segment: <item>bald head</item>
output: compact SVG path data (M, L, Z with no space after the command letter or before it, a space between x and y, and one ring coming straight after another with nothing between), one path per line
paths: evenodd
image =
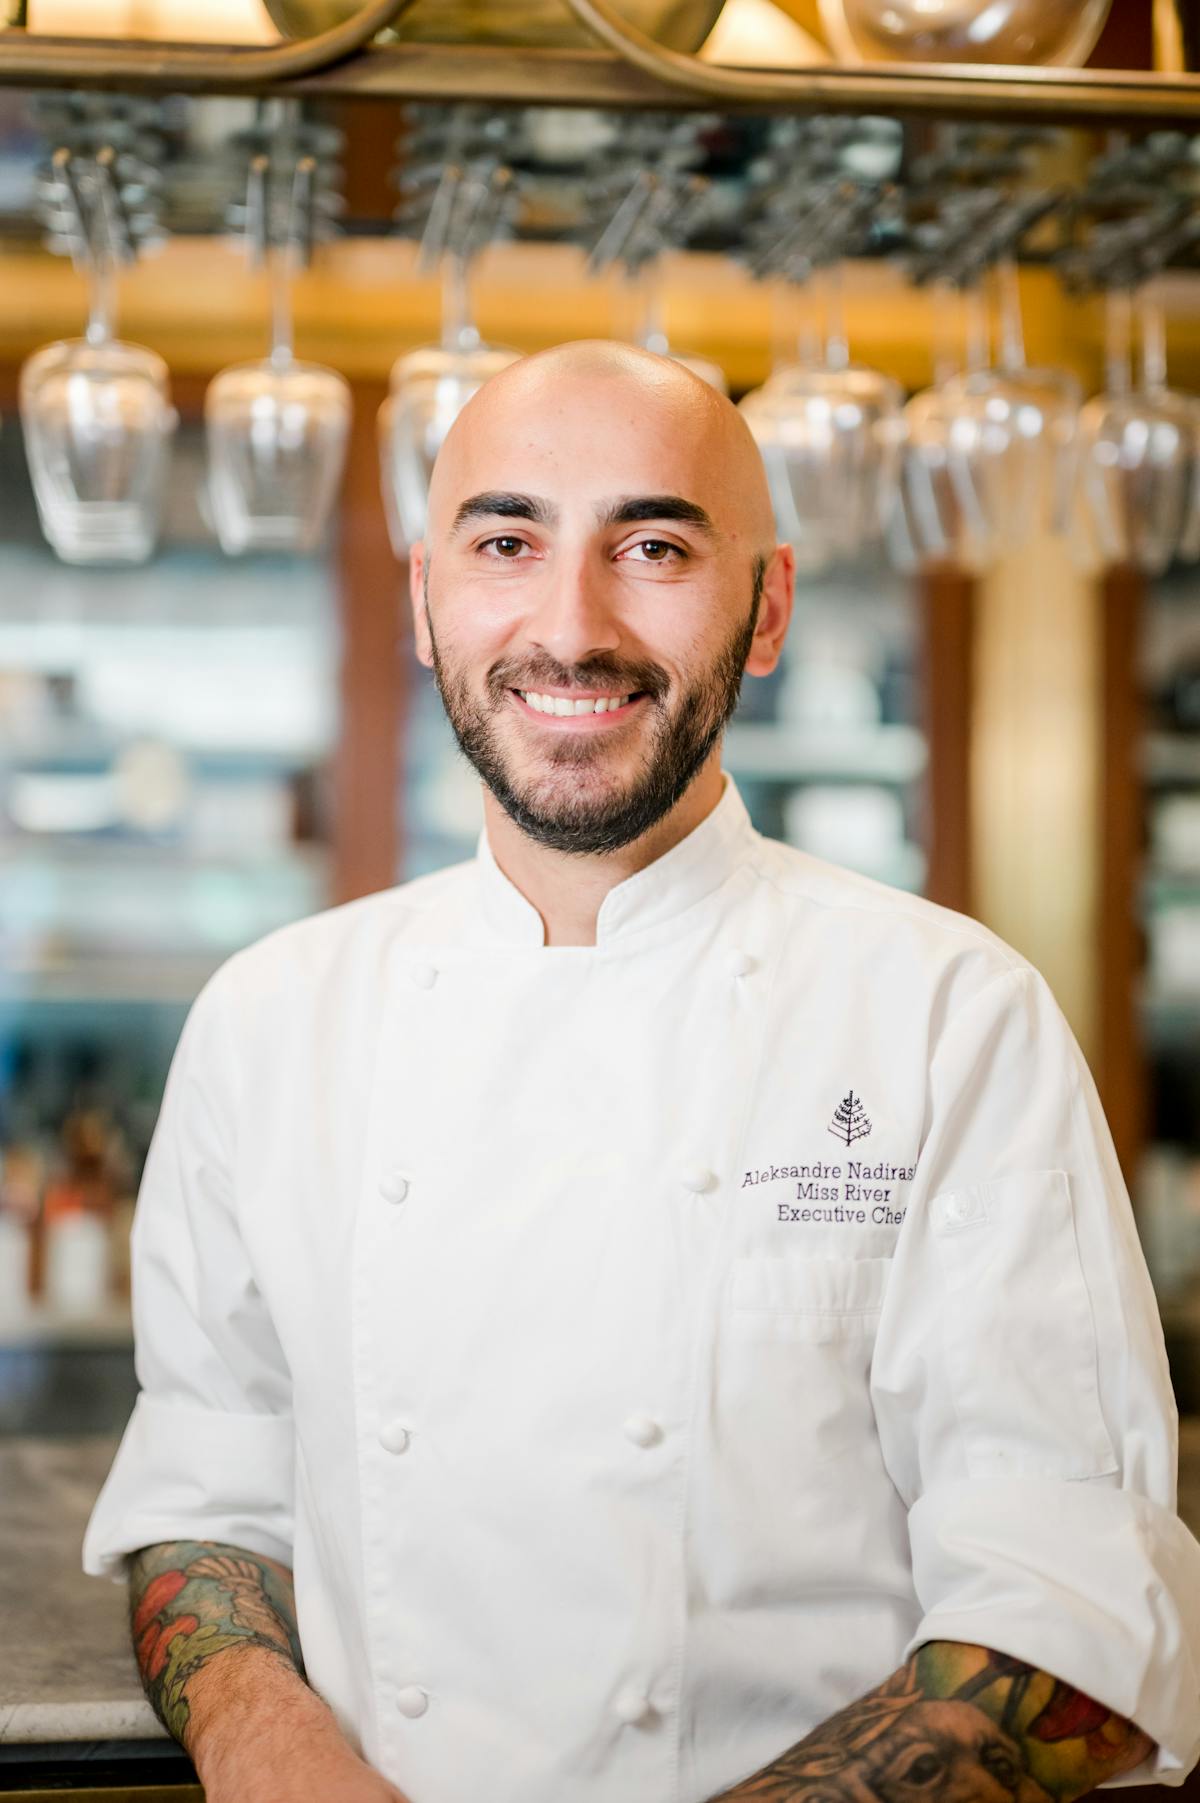
M543 494L548 483L561 489L592 483L613 493L676 496L696 504L720 534L744 545L749 557L769 557L775 543L773 514L760 452L741 413L723 396L684 365L642 349L603 339L566 343L521 359L489 380L462 411L447 434L434 467L429 500L429 548L451 529L464 498L480 493L513 490Z
M728 401L686 368L649 352L607 342L566 344L512 364L479 391L449 431L433 472L425 544L414 547L409 574L417 656L432 669L460 747L481 776L493 806L527 840L559 853L608 853L669 828L677 836L716 804L721 785L720 740L746 674L768 676L778 663L792 604L793 553L776 543L764 469L746 424Z

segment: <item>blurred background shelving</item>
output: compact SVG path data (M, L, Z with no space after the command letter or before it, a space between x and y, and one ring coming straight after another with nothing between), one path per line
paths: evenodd
M127 1286L127 1229L169 1059L190 1000L221 960L277 925L471 855L482 820L476 778L459 758L430 678L412 653L405 571L390 547L380 502L375 419L397 353L438 339L441 291L391 229L387 169L406 119L397 101L321 103L315 114L345 134L346 229L296 282L297 344L350 378L353 412L345 476L328 537L313 556L225 557L204 509L202 397L216 370L262 351L265 287L223 235L218 147L254 115L246 99L171 102L167 154L175 181L176 237L119 282L122 331L166 356L180 414L160 553L136 570L69 569L55 561L37 528L15 403L19 363L41 342L79 329L83 280L39 249L27 219L40 141L27 95L0 92L0 1317L0 1433L119 1428L132 1395ZM759 829L883 881L978 915L1044 968L1086 1051L1111 1119L1164 1311L1181 1403L1200 1410L1200 581L1181 565L1159 580L1088 575L1039 542L982 576L948 566L902 575L874 551L802 577L784 664L768 681L747 680L725 753ZM768 375L776 330L770 293L726 252L743 174L763 149L758 121L715 119L705 149L724 208L707 240L662 258L662 306L673 340L721 365L737 398ZM555 167L525 242L496 245L478 260L473 299L484 339L523 350L567 337L610 335L624 303L618 275L588 276L546 198L582 192L580 169ZM935 306L883 246L843 264L844 319L852 352L914 392L934 373ZM1023 261L1020 282L1031 359L1100 383L1104 320L1096 296L1068 295L1039 252ZM1163 277L1173 382L1200 388L1200 268ZM567 131L561 112L523 127L531 163ZM1076 174L1101 141L1080 130L1054 152ZM908 126L904 156L928 153L928 131ZM104 1222L104 1241L75 1230L77 1217Z

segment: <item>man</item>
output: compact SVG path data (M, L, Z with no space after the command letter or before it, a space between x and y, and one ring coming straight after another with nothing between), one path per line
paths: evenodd
M775 669L791 610L792 554L775 543L761 463L738 413L685 370L641 351L584 343L531 357L488 383L451 432L434 471L427 540L411 561L417 645L484 787L485 829L475 861L290 925L227 961L195 1002L177 1049L142 1187L133 1243L140 1399L86 1537L85 1568L129 1580L136 1651L151 1701L194 1758L211 1803L616 1803L758 1798L1046 1803L1126 1773L1178 1782L1200 1753L1200 1551L1174 1515L1174 1416L1156 1311L1094 1087L1038 974L979 925L757 836L719 758L741 677Z

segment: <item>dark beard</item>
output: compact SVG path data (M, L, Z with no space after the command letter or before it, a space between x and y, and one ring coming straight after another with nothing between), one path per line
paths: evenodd
M764 572L756 565L751 609L702 678L685 691L675 710L668 712L662 699L668 683L664 672L654 664L618 667L600 657L569 670L541 656L516 668L501 664L490 671L487 685L494 707L485 713L472 701L464 682L450 675L440 658L430 622L433 670L458 746L509 817L532 841L558 851L580 854L610 853L638 839L659 823L680 800L707 759L735 709L756 626ZM570 792L570 771L583 773L605 755L600 734L562 741L550 752L550 762L563 770L565 794L550 802L517 790L512 783L491 719L512 688L535 689L539 686L592 687L627 694L642 693L657 716L643 769L625 793L592 799L583 782Z

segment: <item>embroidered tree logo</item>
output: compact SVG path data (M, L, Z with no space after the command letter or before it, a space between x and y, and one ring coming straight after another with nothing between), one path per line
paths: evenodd
M868 1135L872 1129L872 1123L866 1115L860 1098L851 1091L838 1105L828 1131L843 1141L848 1146L855 1141Z

